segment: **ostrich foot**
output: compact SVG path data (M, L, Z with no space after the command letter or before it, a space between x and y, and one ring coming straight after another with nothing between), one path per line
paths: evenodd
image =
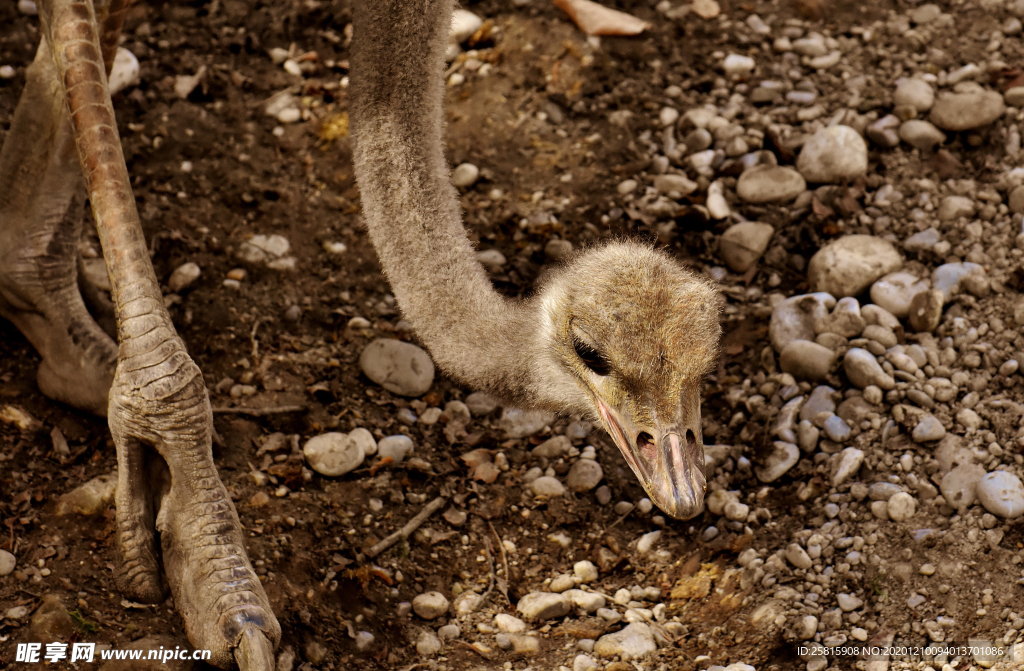
M0 150L0 315L14 323L42 356L37 377L41 391L51 398L100 415L106 414L108 392L113 375L117 352L115 343L90 315L79 289L77 260L85 193L73 137L53 62L44 40L27 74L27 81L4 146Z
M165 340L160 327L124 346L111 394L109 421L118 453L117 521L123 563L118 578L120 589L131 598L145 602L159 602L165 597L167 583L193 646L212 651L211 663L221 668L232 668L236 660L241 669L271 669L281 633L261 584L246 555L242 529L230 496L218 477L212 457L212 414L201 372L187 356L177 336ZM144 314L133 318L145 329L154 322Z

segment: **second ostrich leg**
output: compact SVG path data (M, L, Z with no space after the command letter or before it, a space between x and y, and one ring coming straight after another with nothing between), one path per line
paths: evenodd
M62 88L110 279L116 315L118 342L117 363L109 395L108 419L118 458L117 521L121 553L120 588L132 599L149 602L162 600L166 592L164 574L193 646L212 651L212 664L231 669L236 661L244 669L272 670L280 629L244 549L244 538L234 505L217 474L212 457L212 415L203 376L187 354L164 305L142 231L121 148L106 79L94 8L88 0L42 0L39 7L45 39L51 47L57 81Z

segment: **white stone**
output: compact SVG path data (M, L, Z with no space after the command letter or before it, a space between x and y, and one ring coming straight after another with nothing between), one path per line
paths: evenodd
M377 445L377 449L379 456L383 459L391 458L396 464L401 462L413 454L414 448L413 440L408 436L399 434L386 437L379 441Z
M16 564L16 559L14 555L5 550L0 550L0 577L6 576L10 574L14 571Z
M936 146L942 144L946 141L946 135L933 124L927 121L918 119L911 119L900 125L899 132L900 139L912 146L922 151L930 151Z
M637 552L641 555L647 554L660 539L662 535L662 530L656 530L642 535L637 544Z
M833 487L837 487L846 481L848 478L857 473L863 463L865 455L863 451L855 448L844 448L835 459L835 466L832 474L831 481Z
M594 652L601 657L611 657L618 656L624 660L637 659L655 651L657 648L652 631L646 623L631 623L620 631L615 633L602 636L595 645Z
M872 301L900 319L905 318L909 315L911 301L916 294L929 289L929 283L906 271L898 271L884 276L872 284L870 294Z
M995 515L1010 519L1018 517L1024 514L1024 486L1019 478L1014 474L1004 471L994 471L986 475L977 483L976 492L977 498L987 511ZM4 574L0 568L0 575Z
M587 583L595 581L598 579L599 575L597 567L590 560L582 560L574 564L574 575L579 579L581 583Z
M528 594L521 598L517 605L516 610L521 613L527 621L541 621L565 616L571 611L571 604L568 598L561 594L556 594L548 592L536 592Z
M902 263L902 259L891 242L874 236L862 235L846 235L821 248L811 259L808 268L808 280L812 291L826 292L837 298L857 295L881 277L897 269Z
M944 475L940 487L943 497L949 505L963 512L973 504L977 496L977 487L981 480L986 474L985 469L975 463L961 463Z
M508 633L521 633L526 631L528 627L524 621L517 617L504 613L498 613L494 619L495 625L499 630Z
M817 132L806 141L798 157L796 167L807 181L813 183L835 183L865 175L868 167L868 153L867 144L859 133L849 126L838 125L827 127Z
M412 602L413 611L421 618L429 620L435 619L445 614L449 607L449 602L445 596L439 592L435 591L431 591L415 596Z
M355 439L349 434L331 432L312 437L304 446L303 453L307 462L314 471L329 477L337 477L349 472L361 465L365 459L364 444L362 440Z
M863 606L863 600L853 594L843 593L839 593L836 597L837 604L843 612L850 612L858 609Z
M87 516L97 515L105 512L114 501L117 488L117 471L95 477L62 496L58 500L55 512L57 516L65 516L71 514Z
M601 466L596 460L590 459L580 459L573 464L566 478L566 483L570 490L580 493L589 491L597 487L603 478L603 471Z
M887 510L889 518L897 522L904 521L914 516L916 512L917 501L913 496L905 492L900 492L888 499L887 506Z
M893 97L894 104L898 106L910 106L918 112L924 112L930 109L934 102L935 92L933 88L928 82L914 78L906 78L898 81L896 90Z
M885 390L892 390L895 386L895 379L884 371L874 356L869 352L860 348L850 348L844 357L843 365L845 373L852 384L861 389L873 385Z
M730 54L724 59L722 67L727 77L735 77L748 75L754 70L756 63L752 57L736 54Z
M417 639L415 647L418 654L424 656L431 656L439 652L442 648L442 644L440 640L434 632L427 630L423 630Z
M985 269L981 265L969 262L947 263L939 266L932 272L932 283L934 288L943 292L944 297L947 304L960 291L962 286L966 284L966 280L973 275L979 278L986 278Z
M793 340L781 351L779 361L781 369L797 378L816 381L825 379L835 362L837 354L830 349L819 344L805 340Z
M653 183L654 187L659 193L668 194L678 194L682 197L690 194L697 190L699 185L686 177L685 175L675 174L662 174L655 177Z
M946 431L942 424L937 418L929 414L923 417L918 423L913 430L912 435L913 440L920 443L938 441L946 435Z
M542 476L537 478L530 483L530 487L534 494L541 497L554 498L562 496L565 490L564 486L556 477L550 476Z
M730 216L731 211L724 196L725 187L721 180L717 180L709 186L705 203L710 217L714 219L724 219Z
M798 446L792 443L776 440L773 444L773 449L766 459L763 466L755 468L755 473L760 481L766 483L773 482L790 470L798 461L800 457L800 451Z
M562 593L569 598L574 606L588 614L592 614L605 607L606 603L605 597L598 593L580 590L581 589L572 589Z
M589 656L585 654L579 654L574 658L572 671L598 671L598 664Z
M945 92L940 94L931 109L930 120L939 128L949 131L962 131L974 129L990 124L1002 116L1006 108L1003 96L997 92L985 89L961 93Z
M453 170L451 176L451 180L453 185L460 188L465 188L470 186L477 181L480 173L479 168L473 164L469 163L462 163Z
M122 47L118 47L116 53L114 62L108 80L108 85L111 97L131 86L137 85L140 81L140 63L133 53Z
M526 411L515 408L504 408L498 423L499 427L504 433L506 438L523 438L531 436L540 431L555 418L552 414L540 411Z
M836 299L828 293L821 293L798 295L781 301L773 310L769 327L769 336L774 349L780 353L792 340L804 340L813 341L815 334L815 324L828 316L829 312L836 304Z
M739 177L736 187L737 195L744 201L756 204L774 202L789 202L805 191L807 187L806 180L797 170L787 166L757 165L744 171Z
M803 547L796 543L791 543L787 548L785 552L786 559L794 566L801 569L810 569L813 563L811 559Z
M829 315L815 322L814 331L816 335L823 333L833 333L848 338L857 337L862 333L867 323L861 312L860 305L854 297L844 297L837 302L835 307Z
M177 293L191 285L196 280L201 276L201 269L199 265L193 262L187 262L176 268L171 274L168 280L168 286L172 293Z
M940 221L952 221L964 217L969 218L973 216L976 210L975 204L973 200L964 196L952 195L944 197L937 211L937 216Z
M426 351L415 345L395 339L381 338L373 341L364 349L359 358L360 368L366 376L392 393L403 396L412 397L423 396L430 388L434 379L434 365Z
M461 44L471 37L483 24L483 20L473 13L463 9L458 8L453 11L449 36L449 41L456 44Z

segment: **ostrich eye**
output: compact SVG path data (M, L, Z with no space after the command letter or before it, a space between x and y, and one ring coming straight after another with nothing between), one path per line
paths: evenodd
M577 337L573 337L573 344L575 352L587 368L599 376L605 376L609 374L610 370L610 366L607 360L595 349Z

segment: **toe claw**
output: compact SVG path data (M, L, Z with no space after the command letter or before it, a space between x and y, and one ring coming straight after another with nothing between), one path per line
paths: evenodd
M242 633L237 646L233 652L240 671L275 671L275 657L272 643L262 630L254 626L247 626Z

